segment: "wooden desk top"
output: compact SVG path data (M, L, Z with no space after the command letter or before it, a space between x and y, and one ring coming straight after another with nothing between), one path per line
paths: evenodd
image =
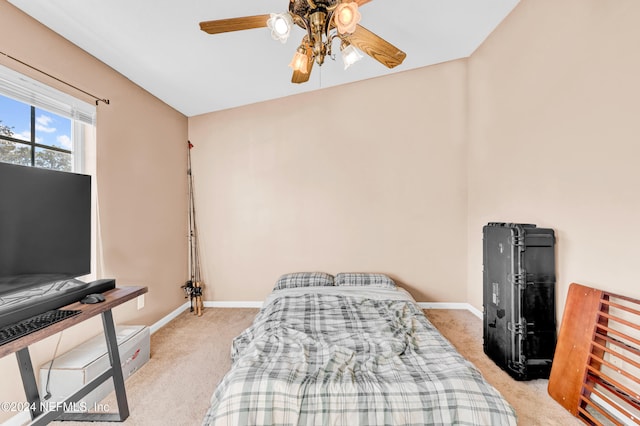
M82 310L80 314L68 318L6 344L0 346L0 358L18 351L30 345L79 323L113 308L147 292L149 288L140 286L134 287L117 287L104 293L105 301L94 304L82 304L79 301L58 309Z

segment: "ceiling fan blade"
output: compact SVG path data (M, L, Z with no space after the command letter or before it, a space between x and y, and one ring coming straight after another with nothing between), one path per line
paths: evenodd
M291 82L298 84L303 83L308 81L315 61L314 62L313 54L311 46L308 43L306 46L306 53L308 62L307 63L307 67L308 73L303 73L299 71L294 71L292 77Z
M270 17L270 14L265 14L263 15L259 15L243 17L200 22L200 28L201 30L210 34L214 34L265 27L267 26L267 21Z
M388 42L360 25L357 25L356 30L351 34L345 37L350 43L365 53L389 68L392 68L402 63L407 54Z
M310 77L310 72L306 73L306 74L299 71L294 71L292 75L292 77L291 82L294 83L299 84L304 83L308 81Z

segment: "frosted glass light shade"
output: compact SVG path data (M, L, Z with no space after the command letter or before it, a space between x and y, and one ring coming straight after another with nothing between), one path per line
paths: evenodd
M270 17L267 21L267 25L271 32L272 37L280 42L285 43L289 36L293 23L292 19L289 12L277 14L271 13Z
M340 3L336 8L333 17L338 33L342 34L353 33L355 30L357 25L360 21L361 17L357 3L353 2L348 2L346 3Z
M294 71L298 71L304 74L308 74L308 60L307 55L302 52L298 49L289 65Z
M341 51L345 70L350 66L359 61L363 57L354 46L349 44L348 46L344 47Z

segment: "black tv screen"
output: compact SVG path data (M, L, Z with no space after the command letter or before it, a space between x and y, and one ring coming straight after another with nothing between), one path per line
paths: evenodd
M0 163L0 295L35 286L51 280L77 277L90 273L91 245L91 176L18 165Z
M57 309L78 301L88 294L105 292L115 287L115 279L100 279L87 283L76 278L91 273L91 176L9 164L0 162L0 329L33 317L50 310ZM10 340L0 340L0 346Z

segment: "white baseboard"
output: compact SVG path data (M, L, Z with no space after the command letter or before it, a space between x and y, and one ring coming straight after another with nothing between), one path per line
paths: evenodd
M418 305L423 309L456 309L467 310L476 316L481 319L484 318L482 312L468 303L461 303L439 302L419 302Z
M468 303L433 302L419 302L418 305L423 309L458 309L467 310L481 319L483 316L482 312ZM261 308L264 302L256 301L204 301L204 307L217 308Z
M221 308L260 308L263 306L263 302L259 301L204 301L204 307Z
M479 318L483 317L482 312L468 303L433 302L419 302L418 305L423 309L456 309L467 310ZM215 308L260 308L263 306L263 302L257 301L204 301L204 307Z
M150 326L150 333L152 334L159 330L162 327L168 323L182 313L185 309L189 308L190 304L189 302L186 302L182 305L181 305L173 311L155 323Z

